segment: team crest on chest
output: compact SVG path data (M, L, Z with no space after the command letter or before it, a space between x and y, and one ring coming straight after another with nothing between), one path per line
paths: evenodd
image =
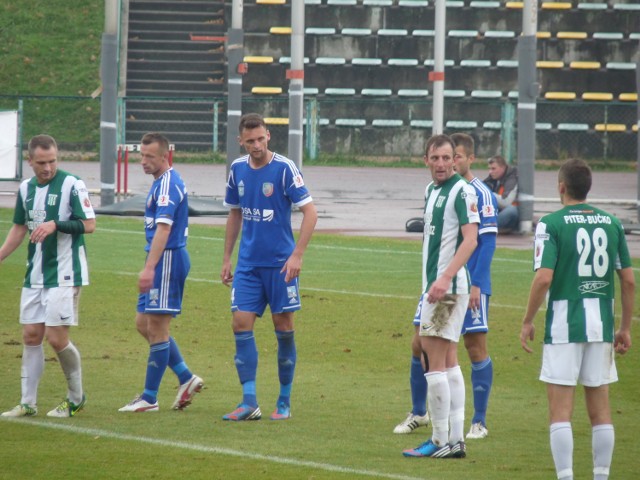
M273 183L267 182L266 182L262 184L262 192L266 197L270 197L273 193L274 189L274 187Z
M58 195L56 194L48 194L47 200L47 204L50 206L55 206L56 204Z

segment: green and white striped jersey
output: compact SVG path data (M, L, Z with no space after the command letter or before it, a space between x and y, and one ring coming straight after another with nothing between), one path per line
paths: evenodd
M477 195L475 189L458 174L454 175L438 186L433 181L426 187L425 200L422 270L423 276L422 281L423 293L427 292L434 281L438 278L451 262L462 240L461 226L470 223L480 223L477 205ZM469 294L471 283L466 264L452 280L448 293L455 294Z
M42 223L53 220L62 221L79 219L83 220L96 218L84 181L62 170L57 170L56 175L45 185L38 184L36 177L23 181L19 188L13 222L19 225L26 225L30 233ZM57 231L50 235L41 243L29 243L28 250L27 269L23 287L32 288L49 288L61 286L76 286L87 285L89 281L84 234L71 235Z
M565 207L542 218L536 229L534 251L534 269L547 268L554 270L553 279L549 290L545 327L545 343L612 342L614 335L614 278L616 270L632 266L622 224L618 219L604 211L583 203Z

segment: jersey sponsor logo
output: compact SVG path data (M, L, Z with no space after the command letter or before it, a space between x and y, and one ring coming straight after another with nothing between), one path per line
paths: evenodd
M608 287L610 282L604 281L584 281L578 288L581 293L585 294L590 293L594 293L600 295L605 295L607 292L601 292L597 291Z
M255 221L260 221L262 216L260 211L261 210L256 208L242 207L242 211L243 217L244 220Z
M47 204L50 206L55 206L56 204L58 195L56 194L48 194L47 199Z
M169 196L167 195L160 195L158 199L157 204L159 206L164 207L169 205Z
M493 207L493 205L484 205L482 209L482 213L483 217L491 217L495 216L495 210Z
M244 182L241 180L237 187L238 187L238 193L240 197L243 197L244 195Z
M268 182L264 182L262 186L262 192L264 196L269 197L273 194L274 190L274 186L273 183Z
M264 209L262 213L262 220L270 222L271 221L274 219L274 210L268 209Z
M435 225L429 225L425 224L424 229L425 236L426 235L432 236L436 234L436 229Z
M294 184L296 188L300 188L304 186L304 183L302 175L297 175L293 177Z

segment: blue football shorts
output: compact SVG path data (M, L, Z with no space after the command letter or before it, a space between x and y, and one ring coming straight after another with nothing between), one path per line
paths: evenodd
M149 292L139 295L137 308L137 312L149 314L170 314L174 316L181 312L183 294L185 282L190 269L190 258L186 247L177 249L165 250L161 258L156 267L153 286Z
M268 304L272 313L282 313L296 311L302 308L299 293L298 277L285 284L285 272L280 273L282 267L238 267L234 273L231 294L231 311L253 312L260 318L263 314Z
M489 329L488 326L488 318L489 296L485 294L480 294L480 307L477 309L467 309L462 328L462 335L469 333L487 333Z

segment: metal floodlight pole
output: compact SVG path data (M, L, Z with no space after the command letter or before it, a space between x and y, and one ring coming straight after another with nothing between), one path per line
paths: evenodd
M637 121L638 133L636 134L637 142L637 150L636 154L637 158L637 219L640 224L640 102L637 102ZM640 60L636 64L636 90L640 96Z
M115 166L117 143L117 89L118 61L117 57L118 47L117 31L118 5L118 0L105 0L105 25L102 37L100 73L102 86L101 101L100 128L100 161L101 205L113 205L115 196Z
M538 5L537 0L525 0L523 7L523 34L518 40L518 115L517 148L518 166L518 194L520 225L520 232L531 233L533 222L534 200L535 148L536 99L538 94L539 86L536 82L536 40Z
M302 166L303 154L303 98L304 76L304 52L305 6L302 0L297 1L293 0L291 6L291 25L292 29L291 40L291 69L286 72L287 79L290 79L289 92L289 120L288 143L288 157L292 159L299 168Z
M244 55L242 22L243 18L243 0L233 0L232 9L232 24L230 29L227 34L227 39L226 50L228 69L227 78L228 78L227 89L227 121L226 136L227 176L230 170L230 166L234 159L238 157L240 153L240 147L237 141L237 135L241 114L242 116L242 74L245 70L243 62Z
M429 81L433 82L433 95L432 126L432 135L443 134L444 89L445 69L445 40L446 18L446 0L436 0L435 5L435 31L434 54L434 70L429 73Z

